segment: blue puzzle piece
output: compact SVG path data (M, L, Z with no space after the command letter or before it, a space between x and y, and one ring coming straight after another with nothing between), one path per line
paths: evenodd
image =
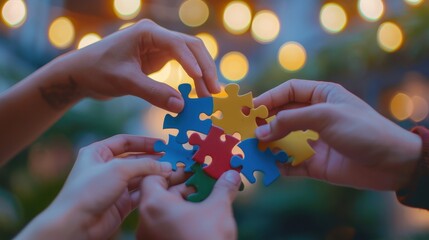
M276 164L277 161L284 163L288 161L288 155L284 152L282 152L275 154L268 149L263 152L259 150L258 145L258 140L254 138L246 139L237 145L243 150L244 154L244 159L238 156L232 157L231 162L231 166L235 168L242 166L241 173L248 179L251 184L256 182L254 175L253 175L255 171L260 171L264 173L264 178L263 182L265 186L267 186L274 182L280 175L279 169Z
M168 145L161 141L162 140L155 142L154 149L157 152L162 152L166 153L158 161L165 162L170 162L174 171L177 169L177 163L183 163L185 166L185 172L191 172L191 166L196 163L192 160L192 156L195 154L196 148L195 146L193 150L188 150L183 147L183 145L177 142L175 136L169 135Z
M189 98L189 94L191 90L191 85L187 84L182 84L178 86L185 103L183 109L175 118L171 115L166 115L164 120L163 129L176 129L180 130L175 140L181 143L186 143L188 140L187 131L191 130L199 132L204 134L208 134L212 125L212 121L210 119L204 120L200 120L200 114L204 113L210 116L213 111L213 97L197 98Z

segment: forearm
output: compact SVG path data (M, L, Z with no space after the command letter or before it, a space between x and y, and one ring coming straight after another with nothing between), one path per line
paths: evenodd
M65 56L54 60L14 86L10 89L0 95L0 165L5 163L9 159L33 141L54 123L72 106L84 96L80 92L78 84L71 73L73 64L71 56Z

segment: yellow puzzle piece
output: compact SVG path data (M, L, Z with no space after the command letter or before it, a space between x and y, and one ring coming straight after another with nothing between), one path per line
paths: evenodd
M213 98L214 107L213 112L222 111L222 117L218 118L214 116L211 117L213 125L217 126L223 129L226 134L230 134L239 133L241 136L241 141L246 139L255 137L255 130L257 127L256 118L266 118L268 115L268 109L264 106L260 106L255 109L253 103L253 97L250 92L243 95L238 95L239 91L239 85L235 84L230 84L225 87L225 91L228 96L223 98ZM246 116L241 110L245 107L250 108L250 113Z
M276 141L271 142L267 143L260 142L259 147L263 150L267 149L268 147L273 150L277 148L286 152L293 159L292 166L296 166L314 155L315 153L314 149L308 144L308 140L316 141L319 137L318 133L311 130L307 130L305 131L294 131L289 134L283 138ZM273 120L275 116L266 119L268 123Z

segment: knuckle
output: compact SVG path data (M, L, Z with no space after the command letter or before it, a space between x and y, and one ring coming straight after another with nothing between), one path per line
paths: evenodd
M153 27L158 25L153 21L149 19L146 18L141 20L137 23L140 25L146 27Z

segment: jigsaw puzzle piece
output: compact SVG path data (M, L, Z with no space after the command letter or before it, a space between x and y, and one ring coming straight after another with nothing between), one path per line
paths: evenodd
M192 171L195 173L185 182L186 186L193 186L196 190L196 192L191 194L187 196L186 200L193 202L200 202L206 199L210 194L217 180L207 175L203 170L203 168L201 164L196 164L192 166Z
M233 155L232 150L239 140L230 135L225 135L225 142L221 138L224 134L223 130L217 127L213 126L206 137L203 140L200 135L196 133L192 134L189 139L189 144L199 146L196 152L192 158L195 161L203 165L207 156L211 157L212 161L208 166L204 167L204 171L210 176L217 179L225 172L231 169L230 160Z
M315 152L308 142L308 140L316 141L319 137L318 133L311 130L304 131L293 131L283 138L273 142L265 143L261 142L259 145L260 149L264 150L268 148L273 149L279 149L286 152L292 159L292 166L296 166L313 156ZM268 123L276 117L274 116L266 119Z
M164 152L164 155L158 161L165 162L170 162L172 166L173 171L176 171L177 167L177 163L183 163L185 166L185 172L191 172L191 167L196 163L191 159L196 150L195 146L193 150L188 150L183 147L183 145L177 142L175 137L169 134L168 144L166 144L160 140L155 142L154 149L156 152Z
M264 173L264 177L263 182L265 186L267 186L274 182L280 176L280 172L276 164L278 162L286 163L289 159L286 153L282 152L276 154L272 153L270 148L263 152L258 149L258 140L254 138L242 141L238 146L243 150L244 154L244 158L237 156L233 156L231 160L231 167L242 167L241 172L249 181L251 183L255 183L256 181L254 174L255 171L259 171Z
M187 132L190 130L206 134L209 132L213 122L209 119L203 120L200 119L200 114L204 113L210 116L213 111L213 97L197 98L190 98L189 95L191 91L191 84L182 84L178 86L185 103L183 110L175 117L169 114L165 116L164 120L163 129L176 129L180 130L175 140L181 143L185 143L188 141Z

